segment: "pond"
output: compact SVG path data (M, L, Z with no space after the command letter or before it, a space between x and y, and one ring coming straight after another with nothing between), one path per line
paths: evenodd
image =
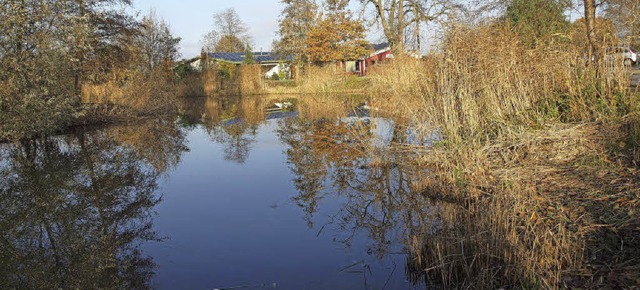
M425 170L412 165L413 154L402 145L410 143L428 145L429 139L421 139L398 120L372 115L349 100L333 103L293 100L291 107L268 97L186 99L179 115L174 118L98 128L78 128L68 134L0 146L0 255L0 288L92 289L97 288L141 289L415 289L427 287L422 250L424 238L443 229L441 211L447 207L413 191L414 180L426 174Z

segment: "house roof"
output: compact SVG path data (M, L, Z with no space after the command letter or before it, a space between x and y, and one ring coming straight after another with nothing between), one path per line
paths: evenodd
M260 64L267 63L276 63L285 61L289 61L292 59L291 56L285 57L281 57L270 52L253 52L254 57L256 63ZM208 56L212 59L225 61L233 63L240 63L244 62L245 56L245 52L238 52L234 53L209 53Z
M377 52L378 51L390 49L390 47L388 43L386 42L382 42L384 43L372 44L371 43L370 48Z

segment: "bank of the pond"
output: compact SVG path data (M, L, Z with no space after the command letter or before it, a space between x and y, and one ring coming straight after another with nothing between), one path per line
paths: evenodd
M451 287L469 287L491 289L504 287L527 288L628 288L638 284L640 236L639 232L640 178L637 168L640 145L640 97L630 83L629 68L609 63L590 63L572 56L571 49L551 43L532 48L518 41L521 37L508 29L486 26L454 29L445 41L447 55L434 55L422 61L399 58L372 76L371 106L404 117L424 135L436 133L443 137L430 149L416 148L423 153L415 162L429 168L422 181L414 185L415 190L431 196L460 202L456 212L444 217L451 226L444 237L428 237L415 242L415 248L428 250L418 258L419 266L435 279Z
M206 96L211 97L237 95L267 95L290 94L361 94L366 92L370 82L369 78L344 73L338 70L332 65L320 66L307 65L297 79L280 80L276 81L265 79L260 65L253 65L243 64L233 68L230 73L224 65L224 73L221 73L221 68L213 66L203 71L193 71L186 74L177 81L177 95L183 97Z

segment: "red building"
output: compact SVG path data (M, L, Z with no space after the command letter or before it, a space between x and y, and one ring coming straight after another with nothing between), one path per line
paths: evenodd
M346 73L353 74L357 74L360 76L365 76L369 68L374 66L389 59L394 58L390 46L386 43L381 43L379 44L371 45L371 54L367 57L352 61L341 62L337 63L340 68L344 68Z

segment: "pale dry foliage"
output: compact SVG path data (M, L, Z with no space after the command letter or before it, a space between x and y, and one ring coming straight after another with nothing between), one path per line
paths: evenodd
M96 120L100 119L99 115L106 119L120 117L149 116L174 110L176 103L175 94L172 85L163 72L159 70L147 75L140 72L115 70L110 79L100 84L91 84L89 83L82 85L81 94L81 101L87 107L91 108L89 114L98 114L91 116L87 116L87 118Z
M261 65L257 64L251 65L241 65L238 70L236 80L240 95L247 95L258 94L262 93L265 86L265 81L262 73L262 69Z
M458 202L442 214L443 224L451 226L440 235L417 239L411 249L415 264L446 287L467 287L493 289L502 287L551 288L616 285L633 285L639 279L635 248L640 245L636 234L631 234L638 225L638 194L640 187L638 171L627 168L610 156L611 148L637 147L638 117L633 113L621 118L620 113L630 106L628 73L621 65L602 62L597 66L588 66L582 55L560 36L553 43L533 49L524 47L517 36L508 29L494 26L482 26L474 28L462 27L449 31L444 43L444 54L434 54L423 60L397 58L392 63L379 67L372 79L371 106L410 119L425 134L439 134L443 140L430 149L414 148L421 153L416 162L429 167L429 176L412 185L416 190ZM603 242L610 233L618 233L626 248Z
M339 118L347 115L348 110L352 107L348 105L348 98L343 96L339 96L323 94L317 94L315 95L305 95L302 101L298 102L298 111L301 117L303 118L312 120L324 118L333 119Z
M412 184L414 190L444 201L455 201L441 209L440 217L446 226L443 232L435 236L417 237L418 242L410 248L416 263L448 288L464 285L475 288L493 289L502 287L549 288L600 287L615 285L622 287L632 285L639 281L638 264L634 259L639 253L640 241L637 236L638 214L640 207L640 175L637 169L621 166L608 154L610 143L625 139L628 131L618 126L606 127L600 123L557 125L543 129L504 135L494 142L478 148L470 146L437 146L420 155L417 162L429 168L430 176Z
M432 55L420 62L410 58L400 58L377 70L378 74L372 75L372 102L378 106L392 106L404 115L412 116L429 124L431 130L437 130L452 141L485 140L499 135L501 130L514 130L513 125L528 126L541 123L550 118L563 118L567 120L604 119L618 103L617 96L624 94L628 87L627 73L619 66L603 66L597 69L586 67L586 63L579 51L567 47L571 43L560 43L529 50L519 41L519 37L507 28L482 26L477 28L457 28L450 31L444 43L444 53ZM600 73L604 78L596 79L596 73Z
M197 97L214 96L224 88L224 81L217 70L212 68L201 72L189 74L177 82L176 87L176 94L181 97Z
M186 76L177 82L176 87L176 94L181 97L203 97L207 95L203 81L203 75L194 73Z
M207 70L202 73L201 85L206 96L212 96L218 91L222 88L222 81L220 76L218 72L214 70Z
M266 85L262 73L262 68L259 64L247 65L240 65L236 67L234 64L225 64L226 69L228 70L229 76L223 76L220 70L221 66L214 65L210 68L199 73L193 73L188 75L179 81L177 85L177 95L184 97L198 97L207 96L209 97L221 95L247 95L262 94Z
M317 94L340 93L345 92L344 84L345 80L345 75L337 71L336 67L332 64L328 64L324 66L316 66L314 65L306 66L299 80L295 80L295 84L292 86L272 86L267 88L266 92L273 94Z

